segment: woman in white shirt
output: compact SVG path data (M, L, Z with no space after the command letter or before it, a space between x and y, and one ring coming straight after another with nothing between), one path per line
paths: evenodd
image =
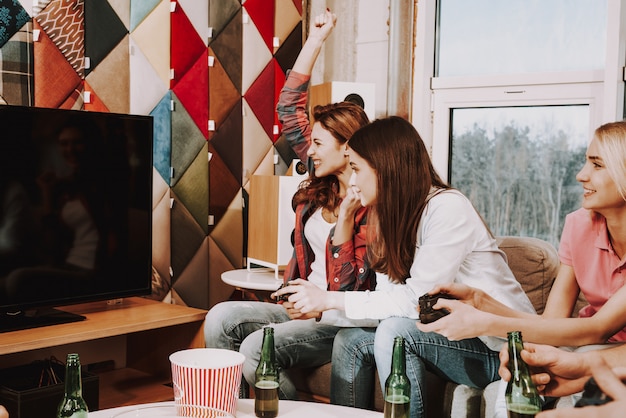
M468 199L441 180L434 169L422 140L413 126L399 116L377 120L358 130L348 142L348 153L353 171L351 182L352 190L369 209L368 222L368 258L373 269L388 276L396 285L381 290L362 292L326 292L301 280L282 289L278 293L293 293L288 300L294 305L290 314L294 317L334 309L344 310L349 319L382 319L375 334L374 353L382 387L391 369L391 353L394 336L401 335L406 339L407 373L411 382L411 418L424 417L426 413L424 379L427 370L450 381L480 388L498 379L498 352L504 340L485 337L452 341L439 334L421 332L416 326L418 298L439 285L456 282L483 289L506 305L523 311L534 312L532 305L509 268L504 253L498 249L494 238Z

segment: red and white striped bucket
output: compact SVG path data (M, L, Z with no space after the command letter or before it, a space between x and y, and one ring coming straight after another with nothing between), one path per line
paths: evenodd
M220 416L217 411L224 411L234 416L236 415L237 402L242 375L242 368L245 356L239 352L223 349L199 348L179 351L170 355L174 393L174 399L178 414L185 417L207 417L207 407L216 410L215 418ZM212 414L207 418L214 418Z

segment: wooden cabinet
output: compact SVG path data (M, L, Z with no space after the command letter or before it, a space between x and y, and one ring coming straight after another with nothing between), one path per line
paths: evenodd
M4 333L0 334L0 368L10 367L53 356L63 360L68 352L79 352L83 367L91 367L100 377L100 409L173 399L169 354L182 349L204 347L203 326L206 310L180 306L137 297L124 299L118 303L96 302L59 308L63 310L85 316L83 321ZM101 369L106 371L98 372L99 364Z

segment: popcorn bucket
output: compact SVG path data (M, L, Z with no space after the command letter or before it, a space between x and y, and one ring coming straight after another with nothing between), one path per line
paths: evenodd
M223 349L199 348L179 351L171 354L169 358L171 363L174 394L174 401L178 415L185 417L217 418L224 415L217 414L218 410L236 416L237 403L242 375L242 369L245 356L239 352ZM207 408L214 410L207 415Z

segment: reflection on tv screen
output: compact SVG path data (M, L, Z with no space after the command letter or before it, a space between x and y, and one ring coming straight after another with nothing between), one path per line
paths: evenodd
M0 310L6 311L67 304L90 300L105 299L150 293L151 272L152 117L13 106L0 106L0 186Z

